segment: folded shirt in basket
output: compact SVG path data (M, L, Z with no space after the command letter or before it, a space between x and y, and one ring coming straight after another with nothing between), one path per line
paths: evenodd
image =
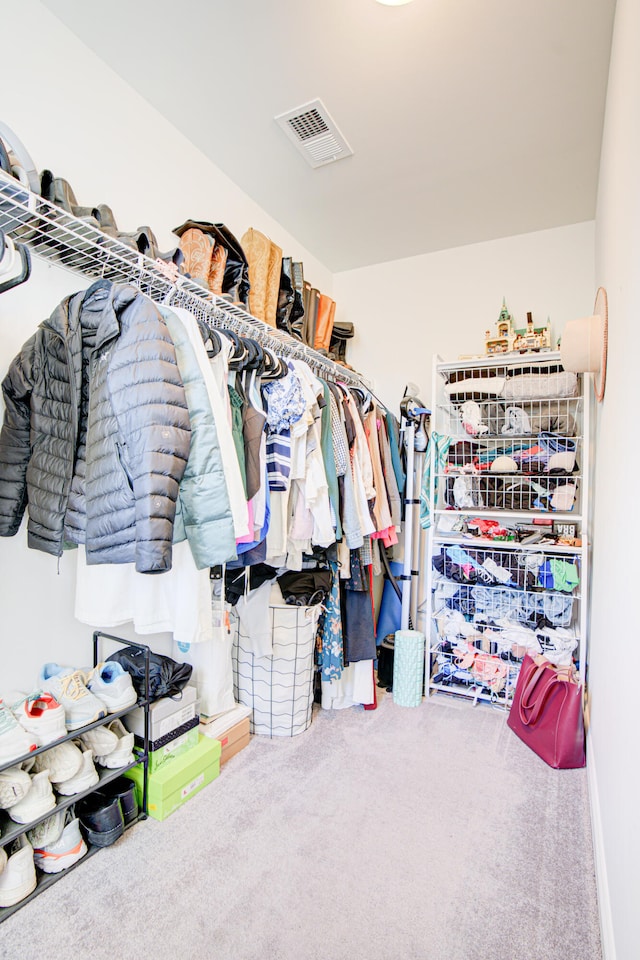
M537 399L571 397L576 396L578 392L577 376L574 372L560 371L561 372L543 374L539 373L521 374L506 378L501 397L512 399Z

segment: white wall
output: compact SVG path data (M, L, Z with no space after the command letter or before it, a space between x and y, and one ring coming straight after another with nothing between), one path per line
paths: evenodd
M637 739L639 698L636 666L638 647L638 576L635 560L635 495L640 465L637 437L636 395L640 354L640 15L638 0L618 0L613 42L602 153L596 226L596 281L607 289L609 300L609 359L605 399L598 410L591 650L591 725L592 796L601 821L595 824L607 960L633 960L640 955L640 913L637 900L640 887L640 827L638 817L640 786Z
M347 359L374 382L375 391L395 412L407 381L419 384L423 401L429 406L431 398L431 365L434 352L446 360L484 352L484 331L493 330L504 298L519 327L525 325L528 310L536 323L551 319L553 337L556 341L568 319L589 314L594 304L594 224L589 222L462 247L337 274L334 279L334 293L342 320L354 321L357 335L349 342Z
M176 245L170 230L189 217L225 223L239 239L250 225L264 232L282 247L285 254L304 261L305 276L325 293L332 293L332 274L113 72L38 2L28 0L3 9L3 75L9 79L0 95L0 117L24 142L38 169L48 167L71 182L79 203L90 206L105 202L113 208L120 229L129 230L149 223L163 249ZM75 553L64 554L58 567L56 559L27 549L25 523L16 538L0 539L0 608L2 612L3 658L0 673L0 692L11 687L33 688L40 665L47 659L76 664L89 663L91 630L73 619ZM0 296L0 378L23 343L63 297L84 285L77 277L36 260L30 283ZM153 640L157 649L165 647L166 637ZM216 122L213 109L206 122Z

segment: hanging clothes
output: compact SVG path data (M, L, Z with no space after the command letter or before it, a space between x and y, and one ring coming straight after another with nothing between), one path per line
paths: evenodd
M345 662L349 663L362 660L373 660L376 655L375 632L371 594L369 590L368 574L363 565L358 551L351 551L351 578L344 582L342 612L344 655Z
M228 495L229 496L236 540L249 532L247 504L242 489L242 476L238 456L234 454L234 439L229 417L229 403L225 396L227 389L225 382L216 379L215 373L223 376L226 367L224 354L210 362L203 340L200 327L193 314L182 308L172 306L171 310L182 322L188 334L203 376L215 422Z
M339 571L337 561L330 560L331 578L331 586L319 624L319 649L317 663L320 668L322 680L327 681L338 679L342 674L344 667L343 642Z
M174 543L188 538L197 567L201 569L225 563L236 558L236 547L233 521L216 426L203 377L187 332L181 319L168 308L160 307L161 312L174 343L179 370L183 381L191 426L191 444L186 468L179 488L174 527Z
M74 543L86 542L88 563L135 563L140 573L161 573L171 569L175 504L188 456L191 433L185 396L170 335L157 307L134 287L101 280L85 291L66 297L16 356L3 383L5 414L0 440L0 492L3 508L0 518L0 535L14 536L29 502L28 546L60 557L68 535ZM85 474L71 499L74 471L77 476L82 384L82 329L95 331L89 371L89 404L86 413Z

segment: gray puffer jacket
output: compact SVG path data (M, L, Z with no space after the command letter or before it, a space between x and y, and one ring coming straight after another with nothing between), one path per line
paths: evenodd
M190 425L183 385L178 370L173 342L156 306L132 286L101 282L64 300L23 347L2 383L6 409L0 440L0 536L15 535L28 504L28 546L59 556L65 546L85 542L88 563L135 563L137 571L152 573L169 570L176 501L190 446Z

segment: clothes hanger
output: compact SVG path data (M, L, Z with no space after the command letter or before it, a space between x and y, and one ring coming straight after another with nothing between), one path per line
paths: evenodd
M197 319L198 327L199 327L208 357L211 359L218 355L222 347L222 344L219 333L203 320Z
M229 368L234 371L244 369L242 365L246 357L247 352L241 337L235 331L224 328L223 333L234 343L234 351L229 360Z
M264 349L265 363L265 368L262 374L262 380L275 381L283 378L288 375L289 371L287 363L280 357L274 354L272 351L265 347Z
M0 293L5 292L25 282L29 279L31 271L31 259L28 249L24 245L19 243L15 244L11 237L0 230Z

